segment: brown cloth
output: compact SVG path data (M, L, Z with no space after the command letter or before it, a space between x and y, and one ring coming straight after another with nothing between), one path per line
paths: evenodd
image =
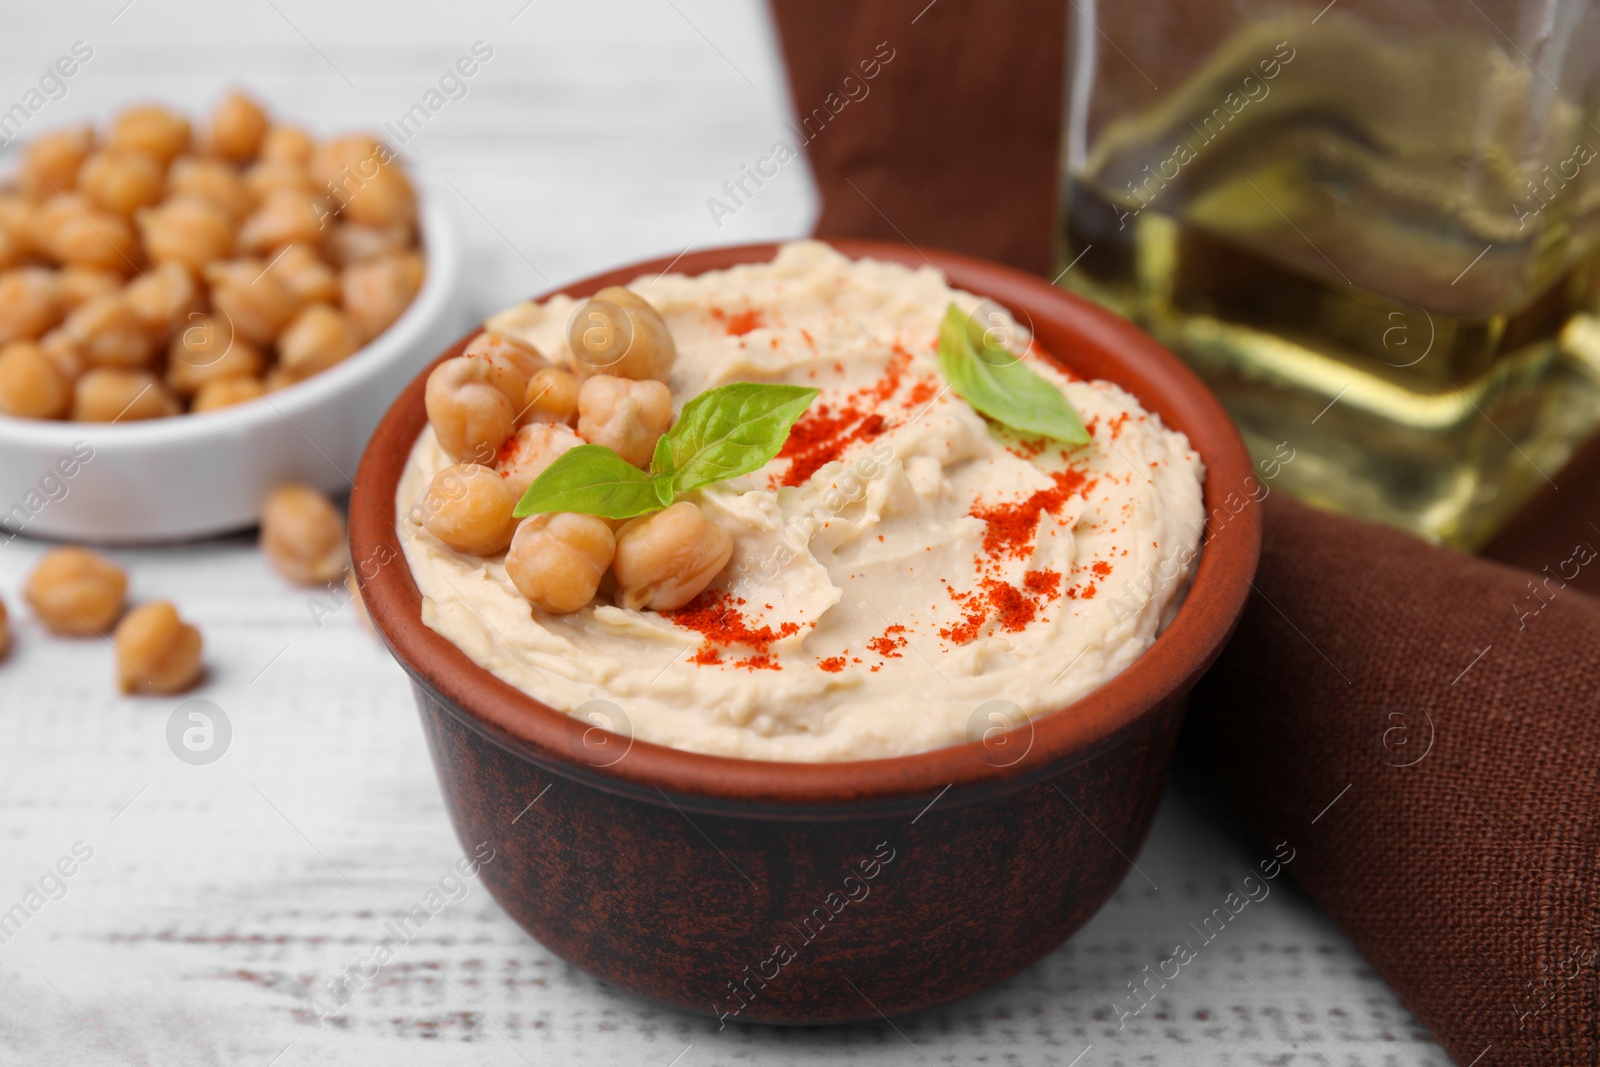
M856 4L843 0L775 0L773 7L787 61L796 123L823 197L816 235L870 237L962 251L1050 276L1066 8L1062 0L1007 0L1004 20L994 18L998 5L956 0ZM872 67L881 48L893 58Z
M1321 513L1276 496L1268 498L1263 558L1246 614L1228 649L1194 694L1186 733L1263 839L1297 847L1293 874L1460 1064L1594 1064L1599 1056L1600 967L1600 602L1570 589L1558 577L1600 560L1594 548L1569 545L1545 578L1424 544L1401 532Z
M1600 602L1577 590L1600 590L1600 465L1600 446L1578 460L1486 550L1522 571L1422 544L1401 533L1312 511L1278 496L1269 498L1264 554L1257 589L1235 639L1195 694L1185 744L1208 761L1241 812L1270 845L1287 840L1298 850L1293 873L1457 1061L1477 1067L1600 1064ZM799 121L822 198L817 234L905 240L985 256L1050 276L1068 6L1058 0L854 2L847 0L772 0ZM882 41L894 50L861 97L842 107L830 97Z

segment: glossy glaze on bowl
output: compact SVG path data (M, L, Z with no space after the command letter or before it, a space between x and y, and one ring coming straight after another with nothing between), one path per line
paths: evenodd
M1080 375L1115 381L1188 437L1207 463L1206 508L1215 515L1189 596L1170 628L1132 667L1078 703L1007 733L919 755L851 763L791 764L704 756L632 740L551 709L493 677L420 621L420 598L398 542L393 516L395 488L411 444L425 423L420 374L383 420L362 462L350 514L353 557L374 624L413 679L427 735L458 835L470 847L488 840L499 855L480 875L507 912L562 957L633 992L697 1012L763 1022L834 1022L912 1010L964 995L1015 973L1056 947L1114 892L1149 827L1181 721L1183 697L1221 648L1242 610L1260 548L1259 508L1238 505L1256 484L1248 455L1219 405L1177 360L1132 326L1031 276L962 256L870 242L838 241L843 253L938 267L953 285L999 301L1034 329L1043 347ZM673 268L690 274L772 258L774 245L686 254ZM667 266L667 259L608 273L564 290L580 296Z
M454 303L461 267L455 226L440 197L424 187L419 222L427 269L423 287L398 321L356 353L330 369L266 398L206 413L120 424L64 422L0 417L0 526L0 542L11 534L103 544L162 542L198 538L254 526L268 490L288 480L311 484L333 493L346 492L371 431L401 388L438 349L465 326ZM89 460L60 466L63 457L83 458Z

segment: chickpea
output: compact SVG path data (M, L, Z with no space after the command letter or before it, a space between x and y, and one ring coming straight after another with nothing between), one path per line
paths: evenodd
M0 224L0 271L9 270L20 265L27 259L30 249L29 242Z
M66 415L71 403L71 383L50 358L33 342L17 341L0 348L0 411L16 416L30 418L56 419Z
M13 192L0 191L0 230L7 232L27 253L33 250L32 234L34 229L33 216L37 209L37 205L25 197Z
M255 157L267 132L268 121L264 111L255 101L237 90L225 95L212 112L209 139L210 149L223 158L235 162L247 162Z
M201 675L202 638L197 628L183 621L169 601L154 601L139 606L129 613L116 628L114 639L118 688L124 693L171 694L190 688Z
M232 223L224 212L210 201L189 195L180 195L166 200L154 207L142 209L135 217L150 259L157 263L176 261L198 275L207 262L226 257L233 249L234 237Z
M702 591L731 559L732 538L727 530L709 521L692 502L684 500L662 511L629 521L616 533L616 553L612 568L617 582L618 604L627 610L645 609L662 612L682 607Z
M118 273L86 267L66 267L59 275L62 304L71 311L77 309L95 298L114 294L123 288L123 277Z
M584 442L570 428L562 424L544 423L531 423L520 428L501 447L495 469L506 482L516 499L520 499L527 489L559 456Z
M278 338L277 343L280 366L298 380L327 369L348 357L360 347L361 341L355 328L344 314L327 304L312 304L297 314Z
M73 217L74 213L81 214L87 206L92 211L93 207L81 194L72 193L50 197L38 204L32 204L23 221L27 228L28 239L36 254L45 258L55 258L52 246L60 229Z
M18 195L0 191L0 270L9 270L13 267L22 266L34 252L34 203Z
M130 421L166 417L179 414L181 409L166 387L148 371L121 368L101 367L87 370L74 384L71 418L80 421L103 422Z
M493 382L513 405L514 411L520 411L526 391L527 380L546 364L537 349L530 344L493 331L484 331L473 337L463 350L463 356L487 363L490 367Z
M302 166L310 162L314 151L314 142L307 132L296 126L274 125L267 130L262 139L259 155L265 161L293 163Z
M270 368L264 376L262 382L266 394L275 393L298 383L299 379L295 377L282 367L274 365Z
M143 152L155 158L164 167L188 147L190 139L190 125L188 120L161 107L153 105L141 105L126 110L114 120L109 139L110 148Z
M237 337L229 338L225 329L208 317L196 313L193 323L174 337L169 349L166 376L167 386L180 397L194 396L207 384L227 379L254 378L260 374L266 362L258 349L248 341Z
M115 563L96 553L82 547L64 547L51 550L43 556L27 580L22 594L42 624L54 633L70 636L87 636L106 633L122 613L127 584L125 573Z
M212 262L204 268L203 275L210 288L210 299L217 312L231 324L236 335L254 343L266 343L274 339L301 307L300 302L276 274L266 269L267 264L257 259Z
M493 462L501 446L513 431L515 409L503 391L496 386L493 367L485 360L459 356L443 361L430 372L425 391L425 409L441 449L454 460L487 463Z
M247 169L242 177L246 187L256 202L262 202L272 193L279 190L295 192L309 196L318 194L319 190L303 164L294 162L277 160L263 160Z
M57 327L44 335L38 342L39 349L51 362L63 378L70 384L76 381L88 368L88 360L68 335L64 327Z
M19 187L24 194L34 200L41 200L70 191L75 187L79 170L94 149L94 134L92 128L85 126L48 132L33 140L28 147L17 176Z
M148 363L155 350L155 341L119 291L93 299L68 315L63 327L66 336L92 366L137 367Z
M176 261L168 261L152 267L130 282L123 291L123 300L150 335L159 340L164 339L168 332L198 313L195 309L200 299L200 293L193 278L186 267Z
M262 508L260 546L270 564L287 580L301 585L320 585L337 580L344 570L347 554L344 518L338 508L324 494L307 485L287 484L275 488L267 497Z
M329 213L320 199L292 189L279 188L269 191L258 210L246 219L239 230L238 245L243 250L264 254L288 244L319 244L327 234L323 223Z
M675 343L660 313L644 299L627 288L614 286L603 289L577 310L569 324L568 339L579 376L602 374L638 380L664 380L676 359Z
M592 601L618 546L611 527L602 519L581 513L552 513L530 517L518 527L505 560L507 573L519 592L540 610L554 615L578 611Z
M16 340L31 340L39 337L60 321L66 311L62 296L60 277L54 272L40 268L24 268L0 274L0 345Z
M522 409L522 421L527 422L542 422L570 424L576 420L578 408L579 382L574 374L562 368L546 367L537 371L528 381Z
M364 338L370 339L383 332L399 318L420 289L424 273L423 259L418 253L409 251L370 259L346 268L340 275L342 304Z
M287 247L271 260L270 270L301 303L334 303L340 298L338 280L334 272L309 245L294 244Z
M313 157L310 171L343 203L343 215L352 223L379 227L412 223L416 215L415 192L393 152L378 140L366 135L348 135L328 141Z
M57 197L46 203L35 218L34 241L40 249L61 263L128 273L134 269L134 258L138 253L138 243L132 227L122 216L102 210L74 196Z
M220 161L195 157L182 157L174 161L167 176L167 192L169 196L188 195L211 202L234 220L240 219L249 213L256 199L243 179L234 168Z
M331 227L326 246L330 260L338 265L347 267L365 260L386 254L405 251L410 248L414 234L408 226L380 228L341 222Z
M253 377L224 377L203 382L195 393L190 406L191 413L202 413L261 398L267 392L261 380Z
M480 556L489 556L503 552L510 543L518 521L511 514L519 498L497 473L485 466L467 463L445 468L435 475L419 508L419 516L422 526L441 541L457 551Z
M658 440L671 425L673 416L671 392L663 382L650 380L636 381L601 374L583 381L578 394L578 433L585 441L610 448L629 462L642 468L649 465Z
M230 320L199 311L191 311L182 324L174 324L174 334L169 345L168 354L169 364L183 363L196 368L210 366L223 360L228 352L238 342Z
M397 160L392 157L346 202L345 217L357 224L383 227L412 224L416 220L417 208L415 191Z
M160 199L165 181L162 165L155 159L141 152L129 151L105 151L89 156L78 175L78 188L99 206L125 216Z

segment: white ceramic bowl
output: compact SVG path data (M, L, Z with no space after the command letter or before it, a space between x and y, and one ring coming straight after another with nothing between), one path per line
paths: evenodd
M423 187L420 198L420 232L427 267L423 288L393 326L345 361L294 386L256 400L212 412L129 423L103 424L21 419L0 415L0 542L15 535L106 544L176 541L213 535L256 525L264 496L273 486L290 481L308 483L333 493L347 492L369 435L398 392L426 362L465 329L453 304L461 267L457 232L439 197Z

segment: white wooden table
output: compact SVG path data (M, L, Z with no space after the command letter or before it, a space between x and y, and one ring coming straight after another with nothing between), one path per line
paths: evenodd
M1170 787L1151 839L1115 899L1073 940L1032 970L980 996L886 1024L810 1030L716 1026L621 994L560 961L507 920L479 885L443 912L330 1025L318 1028L305 994L359 957L461 854L447 821L403 674L348 609L319 621L307 593L281 584L244 536L197 545L111 553L130 569L134 597L172 597L205 632L210 676L196 696L222 707L234 730L226 756L204 767L175 759L165 733L177 700L116 697L106 644L49 639L25 616L17 591L42 546L22 540L0 545L0 593L12 607L18 647L0 672L0 911L21 900L77 841L94 853L0 950L0 1064L278 1064L721 1064L882 1063L1442 1065L1449 1061L1328 921L1282 879L1120 1030L1116 1002L1130 1006L1128 982L1162 960L1264 854L1201 781ZM580 3L564 0L336 5L299 0L96 2L8 7L0 40L0 108L19 98L53 60L81 39L95 52L30 128L97 116L136 96L200 108L229 83L243 83L321 131L394 121L480 39L494 55L404 150L453 201L471 258L462 322L548 286L627 260L698 246L803 234L815 207L804 164L792 164L718 228L705 201L783 136L788 107L771 30L759 4L686 0Z

